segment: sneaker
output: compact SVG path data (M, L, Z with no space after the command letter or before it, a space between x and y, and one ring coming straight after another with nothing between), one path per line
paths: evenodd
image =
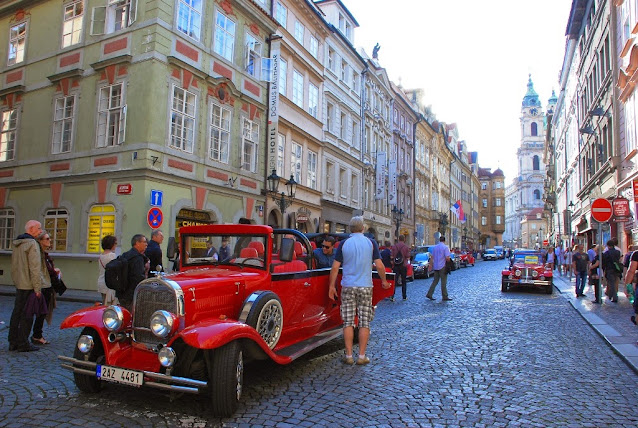
M369 363L370 363L370 359L366 356L362 357L364 358L359 357L356 362L357 365L365 365Z
M407 301L407 297L406 297L402 299L404 300L402 301Z
M395 299L394 297L390 297L389 299L392 303L393 301L394 303Z
M426 296L428 299L433 301L434 299L435 301L435 298L431 296L427 295Z
M20 347L18 347L15 349L19 352L28 352L39 351L39 348L36 347L31 345L32 344L27 344Z
M354 360L353 357L351 357L343 356L342 362L347 365L352 365L354 364Z

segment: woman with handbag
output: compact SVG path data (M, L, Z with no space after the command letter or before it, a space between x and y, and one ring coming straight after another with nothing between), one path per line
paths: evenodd
M104 305L116 305L120 303L115 295L115 291L107 287L105 281L105 267L109 262L117 257L115 251L117 244L117 239L113 235L108 235L102 238L101 244L103 251L99 258L99 267L98 265L99 273L97 283L98 292L101 293Z
M51 284L53 279L59 280L60 276L60 270L54 267L53 262L47 252L51 246L51 239L49 234L45 230L36 238L40 245L42 263L47 272L43 275L45 284L41 290L46 302L48 309L48 313L43 315L36 316L33 326L33 331L31 339L31 343L38 345L46 345L51 343L43 337L43 329L45 318L50 325L51 322L53 309L55 306L55 295Z

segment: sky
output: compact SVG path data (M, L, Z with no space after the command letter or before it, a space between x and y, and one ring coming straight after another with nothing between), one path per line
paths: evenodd
M530 73L544 110L553 89L559 92L558 80L565 52L565 33L572 0L392 0L341 0L360 25L355 31L355 46L364 48L368 56L372 56L372 49L376 43L380 43L379 60L392 81L407 89L422 88L426 105L430 105L438 120L457 124L460 139L467 142L469 151L478 151L479 166L492 169L502 168L508 186L517 174L516 152L521 140L521 106Z

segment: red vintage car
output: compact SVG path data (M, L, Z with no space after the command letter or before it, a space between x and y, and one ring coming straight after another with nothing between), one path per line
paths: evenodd
M341 335L342 325L338 303L328 298L330 268L313 269L311 246L307 238L296 230L284 229L274 230L268 225L226 225L187 226L180 229L181 260L179 272L146 279L136 287L132 312L120 306L96 306L77 311L62 321L61 328L82 328L72 357L60 356L62 367L72 370L77 387L84 392L98 392L108 381L135 387L148 387L183 393L207 393L211 396L212 412L220 417L234 414L242 393L244 365L245 361L270 359L280 364L286 364L326 342ZM383 290L379 276L373 272L374 304L394 293L393 274L387 274L392 287ZM218 252L209 258L207 249L211 243Z
M468 252L462 252L460 255L460 266L462 267L466 267L469 265L474 266L475 264L475 259L472 253Z
M543 255L540 251L530 250L516 250L513 255L509 266L502 271L502 280L501 291L506 292L511 288L517 286L540 288L544 289L547 294L552 294L553 290L553 274L551 268L544 263Z

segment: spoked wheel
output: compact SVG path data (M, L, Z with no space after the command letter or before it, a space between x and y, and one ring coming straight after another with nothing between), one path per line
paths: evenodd
M254 301L246 318L246 324L252 326L264 340L272 350L275 347L281 335L283 324L283 309L280 301L276 294L270 291L259 294Z
M96 374L91 375L76 373L74 371L74 380L76 385L80 391L88 393L98 393L102 388L102 382L97 378ZM99 336L95 330L87 327L82 330L81 335L90 335L94 341L94 346L89 355L89 361L100 363L104 361L104 352L102 343ZM74 352L73 356L75 359L82 360L84 359L84 355L76 346Z
M212 402L212 410L214 414L220 417L229 417L233 415L236 410L242 394L243 386L243 376L244 370L243 353L240 345L238 341L233 341L217 349L209 350L208 361L209 389Z

